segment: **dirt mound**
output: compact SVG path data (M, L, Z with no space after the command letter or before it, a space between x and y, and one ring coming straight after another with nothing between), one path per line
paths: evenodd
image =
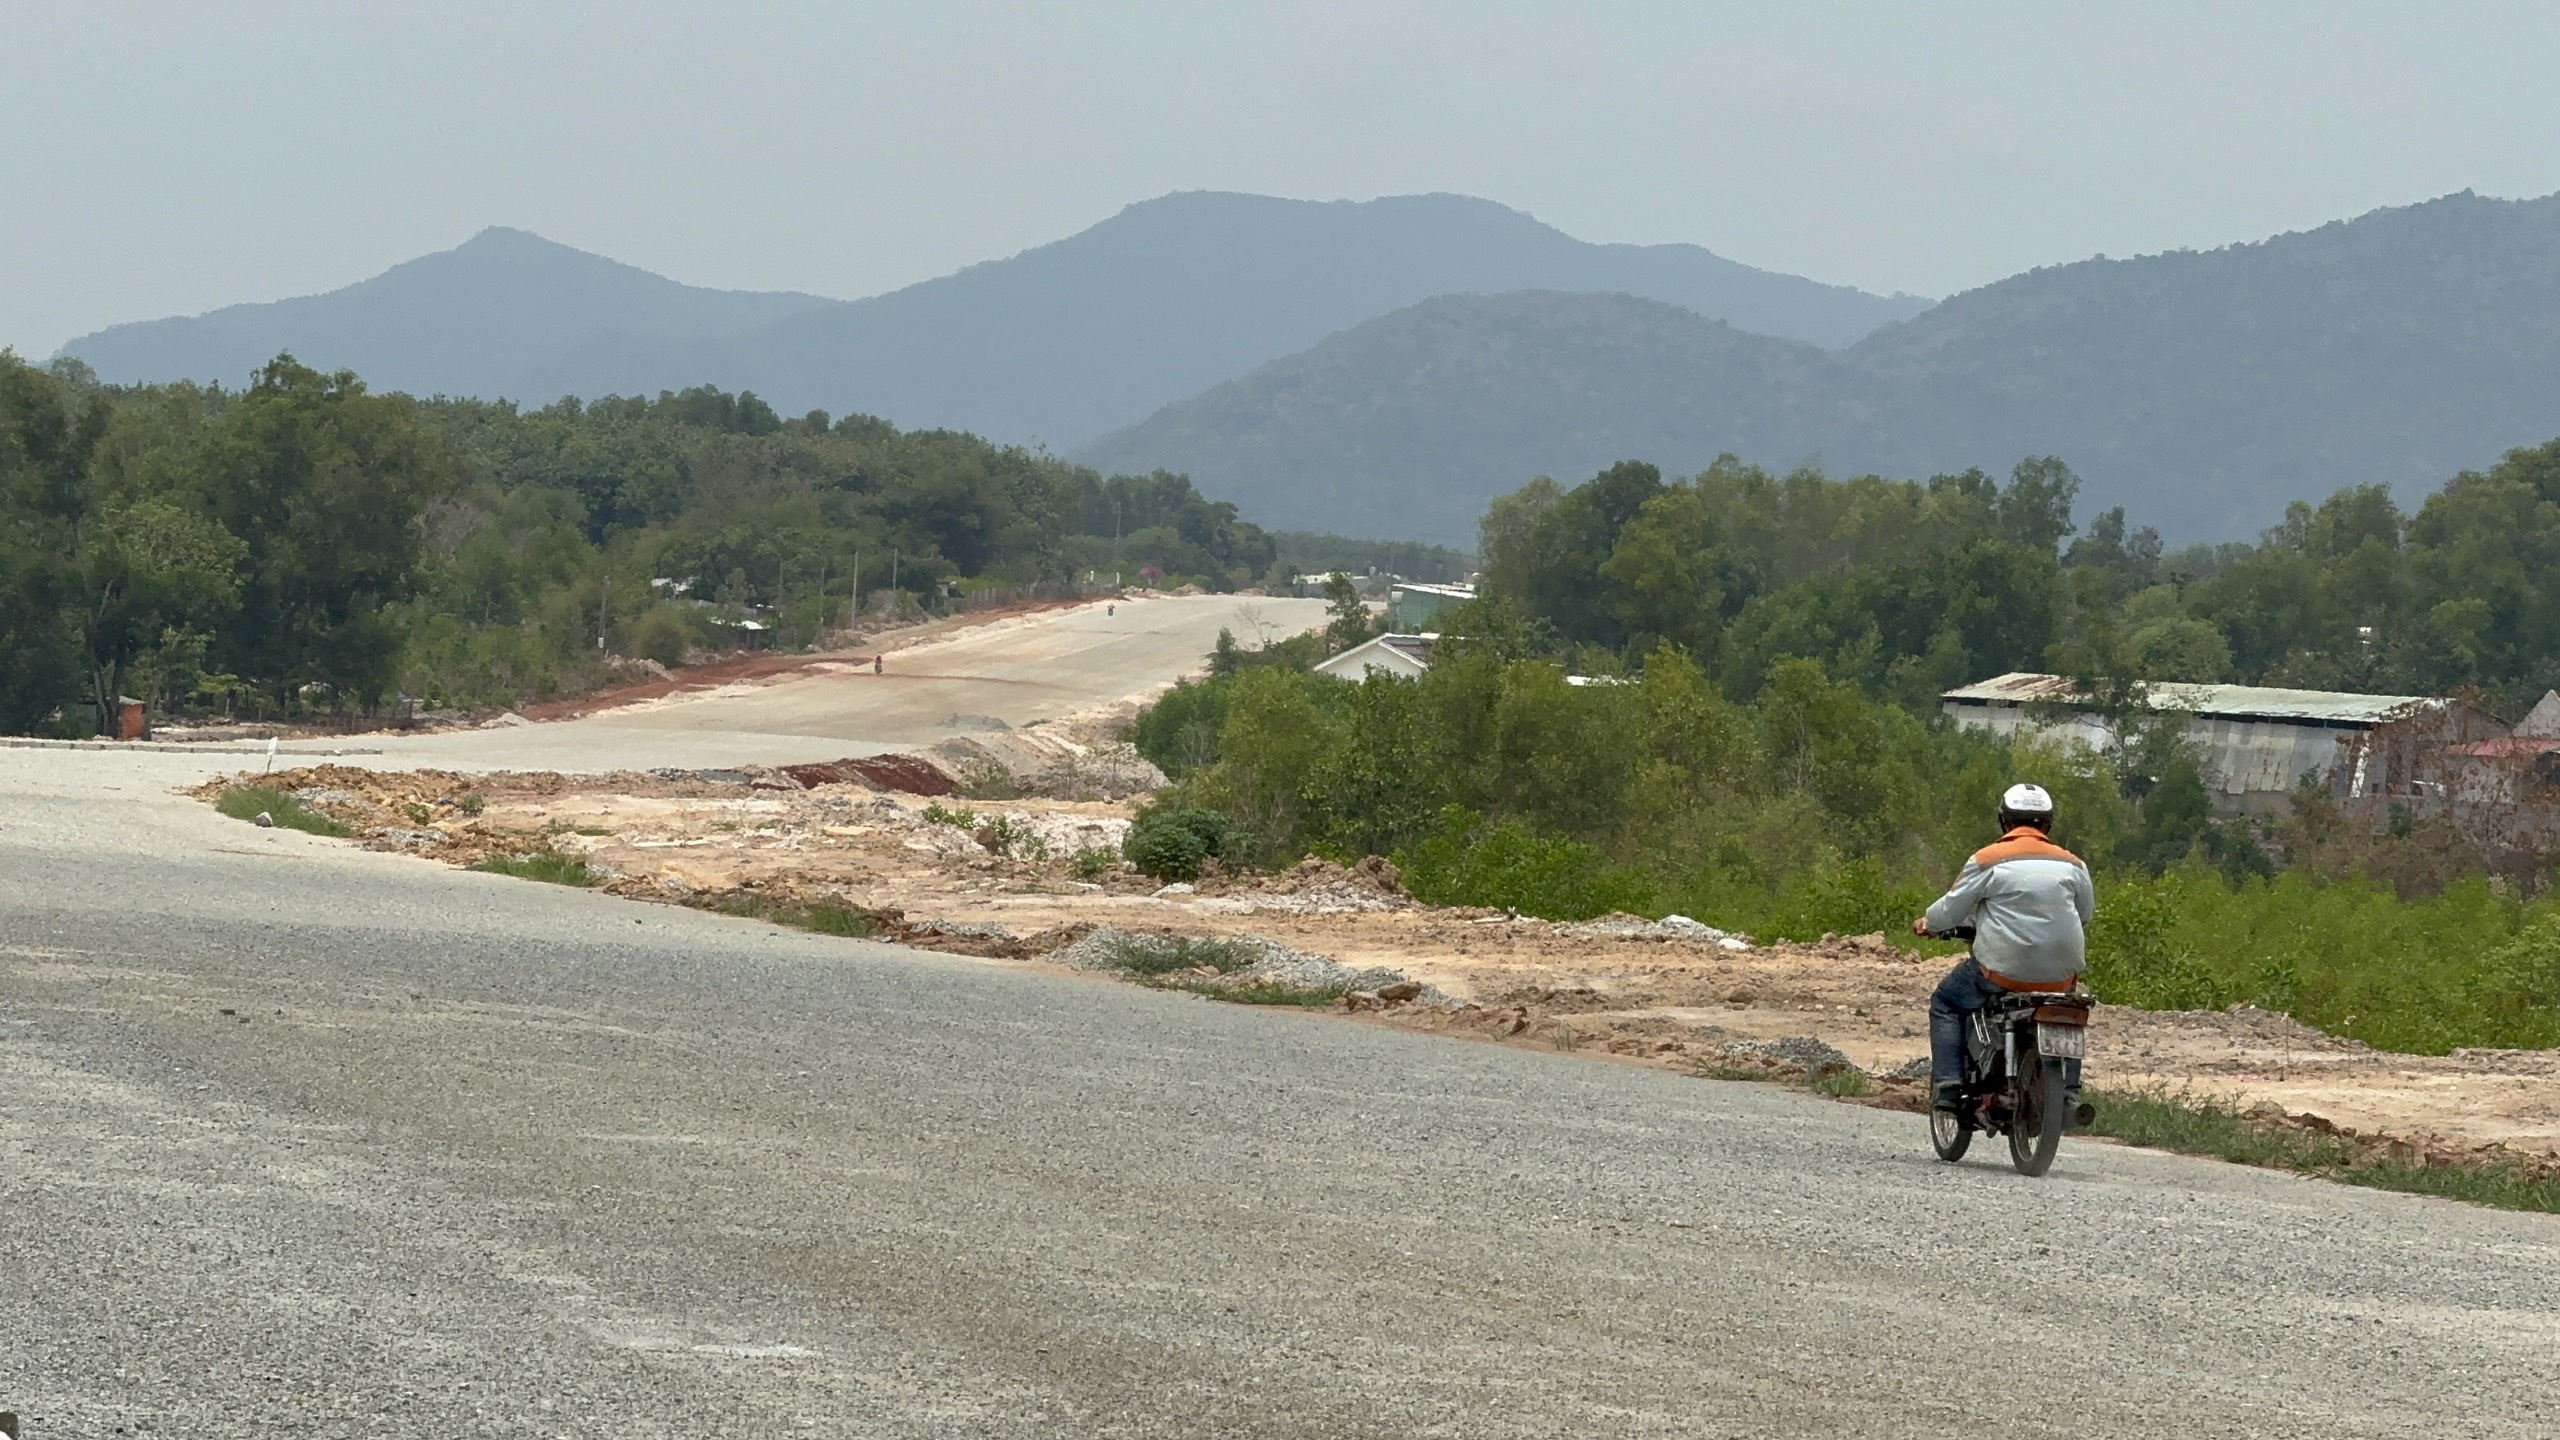
M938 742L928 753L933 763L956 776L972 793L1002 796L1116 800L1160 788L1168 782L1163 772L1126 743L1085 744L1071 738L1060 728L1038 723L1018 730L979 733Z
M1411 899L1394 864L1380 856L1366 856L1352 867L1310 855L1288 869L1255 879L1249 888L1263 894L1302 894L1339 887L1360 889L1384 898Z
M1562 926L1567 933L1589 937L1655 940L1690 940L1714 944L1727 949L1741 950L1751 948L1748 939L1678 914L1667 915L1657 922L1623 912L1614 912L1589 921Z
M1046 928L1017 937L998 925L954 922L930 918L909 921L901 911L870 911L881 932L879 938L918 948L990 958L1029 959L1049 956L1082 941L1097 928L1088 922Z
M1759 1059L1797 1068L1808 1074L1865 1073L1833 1045L1810 1036L1796 1035L1765 1040L1732 1042L1719 1047L1719 1053L1727 1057Z
M1591 987L1558 987L1527 985L1500 990L1487 996L1488 1002L1498 1007L1510 1007L1537 1014L1558 1015L1603 1013L1637 1008L1646 1002L1645 998L1608 994Z
M1374 855L1348 867L1310 855L1291 868L1269 875L1219 876L1216 891L1198 905L1214 913L1276 913L1314 915L1399 911L1417 908L1392 863Z
M880 789L937 798L958 795L960 787L955 779L929 761L913 755L895 754L779 767L781 772L808 789L827 784L858 784Z

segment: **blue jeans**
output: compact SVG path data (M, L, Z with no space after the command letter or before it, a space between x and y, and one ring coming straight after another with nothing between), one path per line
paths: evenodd
M2007 993L1987 977L1977 961L1969 956L1955 965L1935 988L1930 1005L1931 1073L1933 1087L1961 1082L1964 1028L1967 1017ZM2065 1060L2065 1081L2068 1094L2077 1097L2081 1085L2081 1061Z

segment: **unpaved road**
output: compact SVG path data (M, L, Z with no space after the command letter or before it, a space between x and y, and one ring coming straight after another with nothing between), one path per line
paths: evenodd
M1222 627L1248 646L1322 624L1324 602L1297 598L1167 595L1041 611L961 628L889 654L881 675L858 663L775 682L597 712L584 718L508 728L343 742L379 747L384 754L367 764L577 771L795 763L923 746L967 732L945 725L954 715L988 717L1017 727L1145 692L1201 668Z
M0 752L0 1406L28 1413L31 1435L183 1434L1464 1436L1649 1435L2546 1435L2560 1427L2560 1223L2074 1141L2047 1181L1931 1162L1915 1120L1806 1096L844 941L464 872L227 821L166 791L168 760Z

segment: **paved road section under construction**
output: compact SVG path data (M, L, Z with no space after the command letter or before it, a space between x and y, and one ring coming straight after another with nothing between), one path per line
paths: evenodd
M1918 1121L1765 1086L1715 1082L825 937L430 865L231 821L169 793L159 759L0 751L0 1399L37 1437L346 1435L1372 1436L2549 1435L2560 1425L2560 1221L2336 1186L2074 1141L2047 1180L1931 1161Z

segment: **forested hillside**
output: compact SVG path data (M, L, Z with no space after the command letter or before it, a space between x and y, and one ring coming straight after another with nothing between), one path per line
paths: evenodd
M1360 327L1178 406L1079 453L1104 469L1139 453L1160 456L1181 472L1214 477L1222 495L1250 495L1270 523L1356 534L1409 535L1464 544L1489 498L1533 474L1584 475L1630 453L1710 459L1722 451L1803 459L1802 438L1822 430L1832 359L1817 348L1744 333L1682 309L1625 295L1520 292L1432 299Z
M790 644L854 620L857 583L864 614L950 605L973 591L1064 584L1095 570L1224 588L1259 582L1281 568L1275 540L1174 476L1112 477L954 432L904 432L871 417L782 416L752 394L709 390L538 409L371 393L358 378L274 359L247 388L101 386L74 363L43 371L0 353L0 730L26 732L63 707L136 695L161 711L285 713L368 710L401 693L430 705L509 703L595 684L615 655L678 661L691 647L737 643L725 622L760 615Z
M2126 506L2178 541L2229 539L2277 522L2289 501L2355 484L2387 484L2407 504L2442 477L2560 432L2560 197L2512 203L2463 194L2243 246L2047 267L1968 292L1834 354L1726 329L1647 301L1605 296L1455 296L1378 319L1163 411L1078 453L1104 468L1179 469L1216 497L1250 496L1270 523L1462 540L1464 519L1537 473L1568 478L1635 455L1687 473L1726 453L1782 470L1812 459L1834 474L1918 475L2007 466L2023 455L2067 455L2099 507Z

